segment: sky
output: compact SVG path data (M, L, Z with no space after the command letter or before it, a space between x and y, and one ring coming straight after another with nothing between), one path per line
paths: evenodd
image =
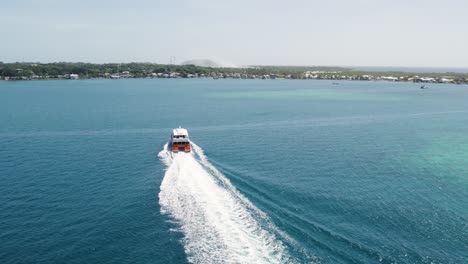
M82 0L78 1L60 0L1 0L0 5L0 61L7 62L23 61L34 62L53 62L60 61L101 63L108 62L142 62L169 63L174 56L176 64L191 59L211 59L227 65L310 65L333 66L394 66L417 67L453 67L468 68L468 0L462 0L290 0L286 1L268 0L175 0L171 1L149 0Z

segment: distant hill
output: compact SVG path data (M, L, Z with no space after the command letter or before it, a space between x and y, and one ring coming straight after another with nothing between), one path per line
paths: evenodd
M238 66L234 65L225 64L221 63L208 59L194 59L192 60L188 60L181 63L183 65L193 65L203 67L222 68L239 68Z

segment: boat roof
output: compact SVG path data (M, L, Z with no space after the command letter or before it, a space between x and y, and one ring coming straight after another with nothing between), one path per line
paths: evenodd
M172 131L173 136L184 136L182 135L188 136L188 132L187 129L181 128L177 128L173 129L173 133Z

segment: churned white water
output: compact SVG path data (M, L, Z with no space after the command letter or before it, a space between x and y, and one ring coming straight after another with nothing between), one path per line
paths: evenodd
M266 215L252 204L246 197L239 193L226 177L221 173L208 161L201 148L192 143L192 153L171 153L166 146L158 155L167 167L160 189L159 197L162 213L168 214L177 221L184 236L183 243L189 261L193 263L280 263L291 262L281 241L274 233L275 228Z

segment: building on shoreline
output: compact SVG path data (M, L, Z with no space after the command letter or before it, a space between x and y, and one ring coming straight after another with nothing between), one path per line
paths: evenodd
M332 80L336 81L343 80L378 81L429 83L468 84L468 73L415 73L393 72L361 72L351 69L335 67L305 67L283 66L273 66L241 68L220 68L202 67L191 65L165 65L146 63L112 64L61 63L42 64L16 63L0 65L0 79L7 80L31 80L54 79L112 79L141 78L203 78L210 77L214 79L252 79L275 80L287 79L314 80Z

